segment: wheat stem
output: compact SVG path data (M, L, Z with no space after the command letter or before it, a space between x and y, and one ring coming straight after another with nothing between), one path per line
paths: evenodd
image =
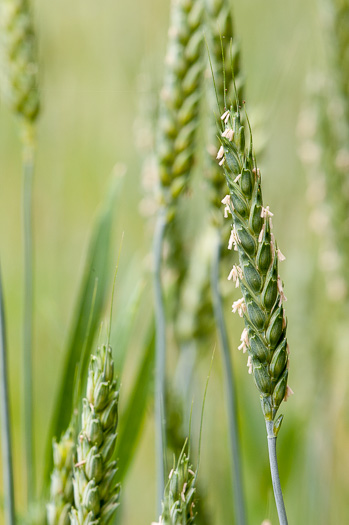
M288 523L283 497L280 480L278 466L276 448L276 444L277 436L274 435L273 426L273 421L266 421L267 434L268 438L268 446L270 465L271 474L275 500L279 519L280 525L288 525Z
M238 423L236 401L236 390L229 342L222 305L222 299L219 287L219 269L220 265L222 244L218 234L214 253L211 279L214 312L224 361L224 368L226 376L225 385L228 410L228 416L229 432L231 455L231 472L233 483L235 506L236 523L239 525L244 525L246 521L244 498L243 484L240 460L241 455L238 428Z
M156 228L154 240L154 286L155 308L156 330L155 371L155 423L156 447L157 496L157 513L160 514L165 485L164 476L164 457L166 449L164 426L166 421L165 406L165 380L166 358L166 327L165 312L161 276L162 254L163 244L166 227L166 212L163 208L159 213Z
M33 421L32 352L33 326L33 243L32 220L32 199L34 167L34 148L33 137L30 129L28 129L29 133L25 133L23 152L23 198L22 202L23 210L23 241L24 263L24 298L23 321L23 345L22 349L23 355L24 377L24 413L25 435L25 446L27 473L27 495L29 503L33 502L35 495L35 477L34 462L35 454L33 432Z
M6 524L15 525L15 509L13 483L12 454L9 397L7 370L6 334L3 295L2 288L1 273L0 275L0 375L0 385L1 405L2 419L1 432L2 444L3 468L5 503L5 510Z

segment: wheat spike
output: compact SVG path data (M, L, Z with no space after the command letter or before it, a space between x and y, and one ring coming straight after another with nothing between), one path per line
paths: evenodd
M189 175L194 163L195 141L199 120L199 104L201 96L201 89L203 69L202 51L203 47L202 20L203 9L202 0L173 0L169 33L169 43L167 55L164 87L162 91L162 104L160 112L158 143L158 156L162 202L167 209L167 219L171 222L175 213L176 201L187 185Z
M29 2L28 0L3 0L1 5L2 53L4 58L5 66L3 73L3 87L4 95L13 110L28 122L33 123L38 116L40 104L38 86L38 66L36 52L36 42L33 19Z
M54 439L53 446L53 460L54 468L51 477L50 501L47 505L47 520L49 525L69 525L70 521L69 516L74 499L72 478L73 470L73 460L75 448L75 434L71 425L58 442Z
M272 233L272 214L268 207L263 206L260 171L257 166L252 146L252 136L250 136L250 148L245 147L245 129L242 122L239 107L235 112L232 107L222 115L223 129L221 136L221 148L219 154L219 163L223 168L230 194L225 197L224 203L232 215L233 227L231 235L230 248L234 247L238 251L240 266L234 268L231 273L234 280L239 282L244 297L233 304L233 312L237 312L244 318L245 326L241 339L242 343L241 348L248 351L248 365L260 394L263 413L266 421L274 421L281 402L289 396L290 390L287 385L289 356L286 335L286 321L283 304L285 298L278 270L279 259L283 258ZM274 424L274 431L276 436L282 420L282 415Z
M330 299L339 302L348 301L349 281L349 217L348 213L349 199L349 150L348 146L349 136L349 122L348 53L349 49L348 28L349 4L348 0L333 0L333 9L324 11L323 16L328 32L328 61L326 74L311 74L308 83L308 100L299 120L300 156L306 168L309 179L309 203L312 208L310 218L311 228L320 236L319 251L320 266L324 272L327 292Z
M185 452L185 447L184 447L179 458L177 463L170 472L168 481L165 490L162 508L162 514L158 524L152 524L155 525L189 525L195 522L195 496L196 490L195 486L196 478L196 474L190 464L189 459Z
M118 506L120 486L115 481L117 470L115 461L111 461L115 447L117 435L116 431L118 419L118 399L119 395L114 377L114 366L111 348L104 345L97 350L97 355L91 357L86 392L86 397L83 401L82 418L82 426L77 445L77 462L74 466L73 480L74 490L74 507L71 513L71 521L73 525L108 523L113 516Z

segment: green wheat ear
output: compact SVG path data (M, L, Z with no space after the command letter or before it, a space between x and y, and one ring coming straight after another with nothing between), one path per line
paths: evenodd
M49 525L70 525L70 513L74 498L72 477L73 475L73 461L75 450L75 433L73 430L73 425L71 425L58 442L54 439L53 446L53 459L54 467L51 476L50 501L47 505L47 520Z
M246 120L249 127L249 147L245 142L246 136L237 99L237 110L232 107L221 115L222 129L220 136L221 146L217 155L220 164L223 168L229 192L223 200L226 207L225 214L231 213L233 220L233 226L228 248L238 251L240 265L234 265L229 275L241 288L243 297L233 304L232 310L244 318L245 327L242 333L240 349L248 353L248 368L253 377L260 394L261 405L266 424L270 465L275 500L281 525L288 525L287 517L281 489L276 452L276 440L283 419L282 415L276 418L278 410L283 400L287 400L292 391L288 385L289 353L286 335L287 324L283 304L286 299L283 290L283 284L278 272L279 261L285 259L278 247L272 231L272 214L267 206L263 206L260 171L257 166L252 143L252 135L247 115Z
M162 91L162 102L160 113L158 140L158 156L160 179L161 199L162 203L167 209L167 218L169 222L174 218L177 200L187 185L189 176L194 163L195 142L199 121L199 107L201 96L201 89L203 70L203 62L202 58L203 40L202 23L203 9L202 0L173 0L169 33L169 44L166 62L164 87Z
M185 452L186 444L182 451L177 463L170 472L168 481L165 490L162 515L160 519L160 523L166 525L189 525L195 522L195 497L196 489L195 487L196 475L190 462L189 457Z
M241 337L241 349L248 352L248 366L260 393L261 403L264 416L267 421L274 421L281 403L292 392L287 385L288 377L289 355L286 333L287 324L283 304L285 299L282 282L278 272L279 260L285 259L278 248L272 231L271 213L268 207L263 206L260 171L257 167L252 145L252 138L250 134L250 147L245 147L245 128L238 110L229 109L222 115L223 129L220 138L222 145L217 156L224 172L230 193L223 200L227 212L231 213L233 220L233 227L228 248L237 250L239 256L240 266L234 266L229 276L241 287L243 298L233 303L233 312L237 312L244 318L245 328ZM282 419L280 415L273 428L276 436Z
M36 42L32 14L28 0L2 0L1 10L2 50L5 66L2 76L3 91L5 97L8 101L11 108L19 115L30 123L33 123L38 115L40 106L40 100L38 86L38 67L36 51Z
M114 364L110 347L104 345L97 350L96 356L91 356L86 392L86 397L83 402L81 431L78 438L77 449L77 462L74 466L73 480L74 488L74 507L71 513L71 521L72 525L107 523L111 520L119 504L120 485L116 483L117 463L111 460L115 449L117 435L118 411L118 402L119 394L114 376Z

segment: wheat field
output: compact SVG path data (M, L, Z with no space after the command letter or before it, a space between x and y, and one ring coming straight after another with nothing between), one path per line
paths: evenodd
M41 112L37 127L37 149L33 196L34 280L33 387L36 493L41 496L46 483L44 474L50 423L64 365L64 353L71 336L72 319L78 298L90 236L99 213L110 196L112 181L126 171L113 206L107 294L91 349L92 353L106 338L114 269L119 257L110 341L120 390L118 431L120 439L137 374L146 352L145 343L153 315L152 252L155 218L147 195L143 180L144 162L158 130L155 116L162 87L171 2L162 0L140 0L111 2L35 0L33 4L37 32ZM287 298L288 340L291 349L289 383L295 393L281 408L285 417L278 441L278 459L285 503L290 524L346 524L349 516L349 423L348 380L349 370L348 326L349 311L344 299L329 296L327 283L335 271L329 265L324 273L318 262L326 233L312 206L318 185L310 184L303 152L308 150L301 117L319 73L331 78L328 49L332 41L326 20L332 4L315 0L280 2L276 0L233 0L231 4L245 82L244 95L254 131L254 141L263 175L263 197L274 214L274 233L283 254L282 273ZM32 522L28 517L23 415L23 370L21 348L23 265L21 217L21 152L18 123L2 99L0 113L0 255L6 313L12 428L15 497L19 523L39 523L34 505ZM198 494L209 520L197 518L195 523L222 525L236 522L232 487L223 362L215 329L199 340L189 393L185 400L186 423L192 403L191 462L197 461L202 400L213 352L213 359L204 412ZM278 523L270 475L264 422L255 386L247 372L245 356L239 350L242 320L231 313L231 306L241 295L227 279L225 265L222 278L225 314L235 375L242 472L248 524ZM154 362L149 363L144 391L145 406L138 437L130 454L115 520L120 525L139 525L157 522L154 402ZM179 227L183 229L186 249L192 249L211 221L206 199L201 154L194 169L192 186L185 196ZM168 328L167 371L170 378L176 367L178 356L173 327ZM202 268L203 256L194 261L194 275ZM6 524L0 499L0 523ZM45 510L45 499L38 498L38 506Z

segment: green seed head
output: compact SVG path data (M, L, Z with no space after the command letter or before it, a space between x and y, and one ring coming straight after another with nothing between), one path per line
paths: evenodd
M203 8L201 0L177 0L172 2L171 23L169 33L169 43L167 56L164 86L162 94L162 105L160 113L158 140L158 150L161 196L161 203L171 210L167 221L174 220L176 202L187 186L190 173L194 163L195 140L199 121L199 105L201 97L201 87L203 72L203 35L202 26Z
M195 487L196 475L189 463L189 459L186 455L183 449L178 461L170 473L168 482L166 486L162 508L163 508L162 515L159 522L163 525L188 525L194 523L195 517Z
M225 197L224 202L232 214L233 226L229 247L235 246L239 254L240 268L234 272L235 281L239 275L243 299L235 302L232 311L238 311L245 321L245 329L241 337L242 347L249 355L248 361L249 371L253 376L261 397L262 410L266 420L273 420L283 399L288 397L291 391L287 386L288 370L288 351L286 337L286 321L282 304L285 299L282 283L278 273L278 261L280 254L272 232L272 214L268 207L263 206L261 187L261 178L253 153L251 136L247 147L244 127L239 109L232 108L223 114L222 119L224 124L221 136L220 164L222 165L229 191L229 195Z
M28 0L3 0L0 13L1 18L2 52L4 58L3 85L4 95L13 111L29 122L34 122L38 116L40 103L39 101L38 80L38 66L36 52L36 43L34 27L31 10Z
M51 475L50 500L47 506L47 520L49 525L66 525L70 524L69 515L73 501L73 486L72 482L73 464L73 460L75 448L75 436L73 428L72 424L58 442L54 440L53 445L53 461L54 467Z
M114 366L110 347L103 346L98 348L96 356L91 357L87 386L86 397L83 402L82 419L82 426L77 445L77 462L74 468L74 508L71 514L72 523L79 525L90 523L107 523L114 513L118 505L119 491L119 485L115 483L116 465L115 461L110 461L115 450L118 407L118 393L114 376Z

